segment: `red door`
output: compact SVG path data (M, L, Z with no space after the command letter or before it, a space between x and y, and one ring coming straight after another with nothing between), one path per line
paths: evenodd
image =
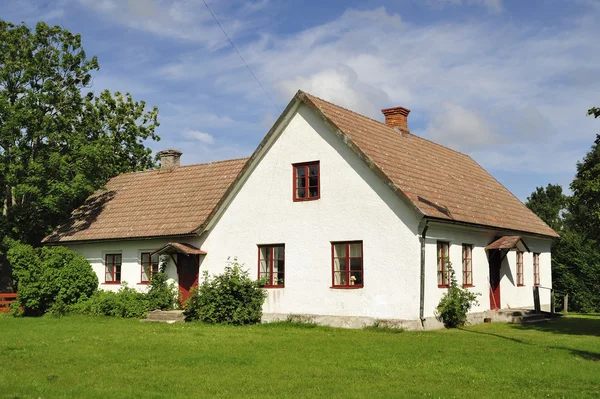
M181 295L181 302L183 305L188 298L191 289L198 284L199 259L197 255L191 255L177 254L177 268L178 272L179 288Z
M495 250L490 254L489 267L490 293L490 309L494 310L499 309L501 304L500 289L500 279L501 257L501 250Z

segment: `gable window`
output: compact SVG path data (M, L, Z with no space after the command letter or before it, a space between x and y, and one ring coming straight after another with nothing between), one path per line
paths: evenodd
M540 283L539 264L539 253L534 253L533 256L533 263L534 281L534 285L539 287Z
M320 198L320 166L318 161L314 162L297 164L293 164L294 184L294 192L293 197L294 201L298 201L315 200Z
M122 258L121 254L105 254L105 283L110 284L121 284L121 274Z
M444 242L438 241L437 246L437 269L438 287L444 288L445 287L449 287L449 276L450 278L449 269L449 242Z
M151 253L147 252L141 254L141 280L140 280L142 284L147 284L151 280L153 275L157 274L159 271L159 256L155 255L151 256Z
M463 286L468 287L473 287L472 264L472 253L473 245L467 244L462 244L462 258L463 280Z
M362 241L356 241L354 242L338 242L332 243L332 288L359 288L363 287L363 248Z
M517 286L524 286L524 282L523 263L523 252L521 251L517 251L516 255L517 265Z
M264 245L258 247L259 253L259 279L264 281L264 287L269 288L284 288L285 256L285 248L284 244L278 244L276 245Z

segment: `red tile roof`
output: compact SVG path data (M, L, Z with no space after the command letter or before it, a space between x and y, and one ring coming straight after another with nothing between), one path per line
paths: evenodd
M74 211L68 222L58 228L43 240L44 243L61 243L77 241L109 239L140 238L164 236L190 235L208 220L225 193L235 180L248 159L236 159L225 161L178 167L168 171L156 170L123 174L113 178L107 183L106 188L91 195L83 206Z
M85 205L73 212L71 219L44 239L45 244L92 240L138 238L195 234L199 229L207 224L220 206L227 200L227 195L237 178L242 175L249 165L259 159L259 153L275 133L294 103L299 100L316 110L325 122L393 190L419 213L429 218L553 237L559 236L503 186L472 159L466 155L401 130L397 131L383 123L358 114L306 93L299 91L249 160L241 159L178 167L168 172L152 171L123 174L110 180L105 188L88 198Z
M344 137L346 143L394 189L398 190L412 205L426 217L524 232L553 237L559 236L507 189L472 159L466 155L412 134L402 133L380 122L353 112L301 91L296 95L303 101L321 112L326 123Z

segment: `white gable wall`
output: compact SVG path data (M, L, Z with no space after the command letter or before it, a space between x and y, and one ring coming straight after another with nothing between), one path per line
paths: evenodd
M349 316L363 316L379 318L418 319L419 303L419 264L420 248L417 233L418 219L414 211L408 208L309 108L302 104L297 113L256 167L201 246L208 252L200 267L213 273L221 272L227 258L235 256L249 268L252 277L258 278L258 244L285 244L285 289L268 289L269 294L264 306L264 313L283 313ZM331 242L362 240L364 256L364 289L332 289ZM294 202L292 198L293 182L292 164L320 160L320 200Z

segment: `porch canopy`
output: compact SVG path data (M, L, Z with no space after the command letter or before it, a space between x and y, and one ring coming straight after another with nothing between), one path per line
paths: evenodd
M500 250L504 249L509 251L515 249L522 252L530 252L530 251L523 239L519 236L503 236L486 246L484 250Z
M206 255L208 252L203 251L196 247L190 244L184 243L175 242L171 242L158 249L151 253L152 257L154 255L169 254L173 255L178 253L186 255Z

